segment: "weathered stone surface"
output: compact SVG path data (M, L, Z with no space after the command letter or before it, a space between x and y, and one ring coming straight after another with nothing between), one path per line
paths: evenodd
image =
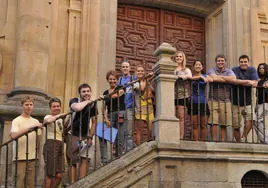
M181 141L180 143L169 145L153 141L141 145L115 161L103 167L89 175L85 178L74 184L70 187L136 187L141 186L158 188L162 187L187 188L194 187L198 188L200 187L209 188L216 187L223 188L236 187L236 185L241 183L241 179L246 172L253 169L262 171L268 174L268 159L266 156L268 153L268 145L255 145L253 155L244 155L251 150L253 144L238 144L234 143L230 144Z
M115 68L116 42L117 3L127 3L185 12L206 17L206 68L215 67L214 58L219 52L227 55L229 67L237 65L238 57L245 53L250 55L251 64L256 67L258 63L263 62L268 59L268 52L267 19L268 11L267 0L258 0L244 1L240 0L218 1L202 1L146 0L131 1L127 0L92 0L88 1L66 0L41 1L29 0L20 1L14 0L2 0L0 6L0 114L5 120L4 141L8 135L10 120L20 113L19 100L20 94L15 90L19 87L26 87L33 92L37 89L43 90L39 93L26 93L36 96L36 108L33 115L39 118L48 113L47 102L47 96L58 96L63 102L63 108L67 112L69 99L77 96L77 86L83 82L88 82L92 87L94 97L98 96L108 87L104 76L108 70ZM157 81L166 83L158 87L166 92L157 95L162 102L157 112L156 127L157 149L153 146L142 146L125 155L123 159L114 166L110 166L117 175L113 181L113 174L109 174L110 168L106 167L106 175L110 175L108 182L102 181L100 185L130 187L181 187L185 186L226 187L239 184L238 179L248 170L255 168L267 172L267 147L259 145L221 143L179 142L179 124L174 116L173 104L169 101L173 95L167 95L167 91L172 91L171 87L174 77L160 74L171 74L176 65L170 61L170 56L173 52L158 56L160 61L154 70L159 76ZM214 180L218 178L217 175L211 174L211 170L218 175L222 168L224 174L229 171L228 179L220 179L224 182L209 182L203 183L197 175L193 178L196 182L190 182L189 176L196 171L202 174L207 181L210 174ZM202 168L208 173L201 173L198 169ZM208 165L218 168L213 171ZM162 169L168 173L160 174ZM149 153L144 154L144 147ZM97 171L95 176L102 176ZM183 175L184 171L189 175ZM121 168L116 169L117 165ZM183 177L186 181L182 182Z

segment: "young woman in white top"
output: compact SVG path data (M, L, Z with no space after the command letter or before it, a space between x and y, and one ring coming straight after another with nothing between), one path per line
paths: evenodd
M175 108L176 116L180 121L180 139L184 139L184 129L185 127L184 122L186 113L185 110L187 107L188 100L190 96L189 85L187 81L187 79L191 78L192 74L189 68L186 67L187 60L185 55L183 51L178 51L175 53L174 60L176 64L177 62L177 67L174 71L174 76L175 74L178 78L175 84L175 101L174 101L176 109Z

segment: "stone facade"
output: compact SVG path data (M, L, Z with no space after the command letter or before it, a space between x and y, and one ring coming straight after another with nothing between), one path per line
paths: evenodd
M68 100L77 95L77 86L83 82L87 82L92 86L94 96L100 95L107 87L106 81L103 75L109 70L115 68L116 44L117 3L124 3L131 4L132 1L122 0L82 0L57 0L53 1L45 0L40 1L26 0L22 1L14 0L1 0L0 27L0 110L1 114L7 111L5 105L10 106L8 102L13 95L28 93L39 96L45 100L51 96L56 96L64 101L64 111L68 111ZM225 53L229 60L230 66L235 65L240 54L245 53L251 57L254 66L261 62L267 61L268 56L267 45L268 38L267 17L267 2L263 0L211 1L207 4L202 4L198 1L183 1L177 2L169 0L161 1L143 0L134 2L140 5L172 10L177 10L206 18L206 57L207 67L214 66L214 56L219 53ZM11 109L8 114L16 112L16 110ZM44 110L43 115L48 111Z
M126 187L137 188L141 187L156 188L163 188L167 187L174 188L241 188L241 180L245 173L253 169L268 173L267 157L267 146L226 143L209 143L201 142L181 141L180 144L159 144L159 142L152 141L144 144L115 161L102 168L76 183L71 186L75 188L82 187L106 188L119 187Z
M117 11L118 3L133 4L143 6L148 6L177 11L202 17L206 19L206 58L207 68L214 66L214 58L217 53L226 53L230 67L236 65L241 54L246 53L251 57L251 62L255 66L261 62L267 62L268 58L268 4L267 0L207 0L204 5L202 0L189 1L159 0L138 0L134 2L126 0L23 0L0 0L0 121L4 122L0 129L0 143L9 140L10 121L20 113L19 100L22 95L27 94L32 95L36 99L34 116L41 120L44 115L48 113L48 99L52 96L58 96L63 102L63 108L67 113L69 99L77 96L77 86L85 81L92 86L94 98L98 96L108 87L104 76L108 70L115 69L116 59L116 45ZM182 171L179 166L172 166L158 160L157 150L152 149L153 157L152 167L158 172L162 164L168 166L168 170L178 174ZM176 118L159 116L157 122L165 124L167 129L171 125L165 120L169 119L172 123L176 122ZM170 84L159 85L159 88L170 88L172 78L168 76L159 76L158 81L169 80ZM222 163L227 172L236 166L229 159ZM159 133L166 129L159 126L157 138L166 140L166 136ZM228 183L237 181L228 176L228 180L224 186L228 187ZM149 179L163 176L153 176L148 172L145 177ZM159 99L163 99L166 95L162 92L162 96L158 95ZM266 168L261 165L257 165L266 172ZM236 155L242 156L243 151ZM1 157L1 164L5 163ZM185 176L185 183L189 182ZM244 164L248 167L253 164ZM256 153L262 153L261 149ZM180 159L175 163L181 163ZM212 184L205 187L213 187ZM2 157L6 155L3 151ZM206 158L202 153L201 157ZM213 143L208 146L213 147Z

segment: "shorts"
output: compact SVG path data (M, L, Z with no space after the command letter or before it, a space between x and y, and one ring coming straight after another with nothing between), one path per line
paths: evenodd
M231 106L231 104L232 103L228 102L209 101L208 104L210 111L210 115L208 120L208 124L210 124L222 126L231 126L232 124ZM213 107L212 105L213 103Z
M187 107L189 98L184 98L186 99L174 99L174 105L177 106L179 105L182 106L186 105Z
M75 164L79 163L79 156L81 159L85 159L88 158L93 159L94 157L94 138L93 136L92 143L92 144L88 149L87 146L83 147L80 144L80 150L79 148L79 144L77 144L79 141L79 137L68 134L66 140L66 156L68 164L77 165ZM82 140L86 140L85 136L84 138L83 136Z
M244 120L253 120L254 114L254 109L251 110L251 105L243 106L239 106L241 107L234 105L233 106L233 126L236 130L236 128L240 128L241 126L241 121L243 116ZM251 113L252 111L252 115Z
M196 115L205 116L205 115L209 116L210 114L209 107L207 103L206 104L204 103L197 104L199 103L193 103L191 107L191 103L189 103L188 106L188 114L191 115ZM199 112L198 114L198 110L199 108ZM192 113L191 111L192 108Z
M64 172L64 155L63 150L64 152L63 146L63 142L58 140L48 139L46 143L44 145L43 150L44 160L46 161L45 164L46 175L49 176L57 175L55 174L58 173Z

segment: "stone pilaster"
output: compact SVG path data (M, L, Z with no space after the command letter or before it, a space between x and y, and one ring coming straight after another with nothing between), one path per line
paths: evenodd
M156 113L156 117L154 123L154 130L157 141L161 143L180 143L180 133L179 120L175 117L174 96L174 84L176 80L176 76L174 76L173 72L176 68L176 64L171 60L172 55L175 55L176 49L167 43L162 43L156 50L153 55L158 57L158 62L153 66L153 70L156 75L158 75L156 78L156 107L157 105Z
M47 1L23 0L25 1L18 1L17 8L16 46L16 59L15 63L13 88L7 95L6 100L0 107L0 113L11 118L21 113L20 104L20 98L24 95L32 95L35 99L35 107L33 115L41 117L48 113L48 105L47 100L50 96L45 92L47 84L47 77L49 54L50 28L51 6L51 2Z

